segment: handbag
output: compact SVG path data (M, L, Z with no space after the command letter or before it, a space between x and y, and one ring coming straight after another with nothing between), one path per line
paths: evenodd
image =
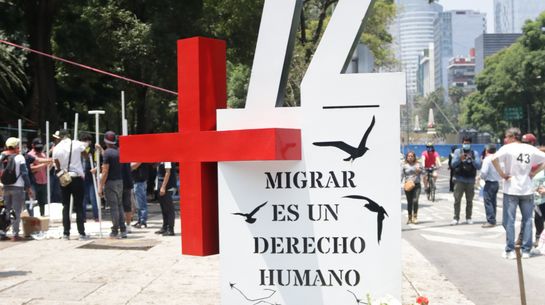
M410 179L407 179L404 184L403 187L406 192L412 191L415 187L416 185L414 181Z
M66 170L61 170L57 175L59 179L59 181L62 187L66 187L72 182L72 178L69 173L70 164L71 162L72 146L72 142L71 140L70 148L68 165Z

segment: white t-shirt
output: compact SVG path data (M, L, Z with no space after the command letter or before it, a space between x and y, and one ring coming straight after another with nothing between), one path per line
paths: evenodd
M533 166L540 164L545 162L545 153L530 145L522 143L511 143L500 148L493 156L493 160L498 159L503 165L502 169L506 175L512 176L512 177L504 182L503 192L512 195L529 195L533 194L533 184L529 175Z
M61 169L66 170L68 164L69 158L70 146L72 141L72 152L69 171L71 176L75 176L84 177L84 173L82 164L81 159L81 154L87 146L87 142L81 142L77 140L71 141L70 139L64 139L55 146L53 150L53 158L59 160L60 165Z

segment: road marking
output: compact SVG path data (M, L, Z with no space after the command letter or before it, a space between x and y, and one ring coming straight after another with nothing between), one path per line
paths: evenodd
M421 234L422 237L430 241L452 244L480 248L499 250L504 250L505 246L501 244L486 242L475 241L448 237L434 236L436 235Z
M420 225L412 225L409 227L416 229L427 232L439 233L444 234L456 235L460 236L473 234L473 232L467 231L457 230L442 228L435 228L427 227Z

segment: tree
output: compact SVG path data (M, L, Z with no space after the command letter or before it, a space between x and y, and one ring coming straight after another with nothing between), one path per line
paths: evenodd
M478 91L468 97L464 103L464 110L463 115L465 124L477 128L490 131L501 137L505 127L514 126L521 128L525 132L536 133L541 142L544 138L542 124L544 119L545 95L545 34L542 28L545 24L545 12L534 21L527 22L523 29L523 35L516 43L487 59L485 68L476 79Z

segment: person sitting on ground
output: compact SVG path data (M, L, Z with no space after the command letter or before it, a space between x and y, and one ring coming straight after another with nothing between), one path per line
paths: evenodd
M499 188L499 182L501 178L492 164L492 158L496 150L496 146L492 144L487 146L486 151L486 156L483 161L480 176L485 182L483 190L483 196L487 222L481 226L484 228L490 228L496 226L497 195Z

